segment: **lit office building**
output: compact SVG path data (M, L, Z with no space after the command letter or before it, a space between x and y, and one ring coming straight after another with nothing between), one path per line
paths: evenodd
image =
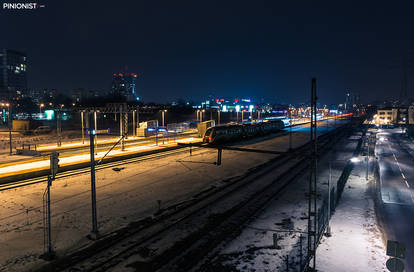
M136 101L140 99L138 95L137 96L136 85L137 74L133 73L114 73L113 75L111 91L111 95L116 96L122 97L126 98L127 101Z
M20 52L12 50L6 49L1 49L0 52L0 100L4 101L13 99L20 98L24 95L27 90L27 59L26 55Z

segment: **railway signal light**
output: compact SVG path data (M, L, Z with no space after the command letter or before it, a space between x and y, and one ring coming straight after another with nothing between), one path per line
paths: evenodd
M51 175L53 179L54 179L58 171L59 165L59 153L58 153L55 151L53 151L50 156L50 165Z

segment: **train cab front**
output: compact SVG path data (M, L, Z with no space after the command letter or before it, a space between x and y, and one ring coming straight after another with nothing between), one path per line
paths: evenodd
M207 129L204 135L203 140L204 143L211 143L213 140L213 130L214 129L210 128L208 129Z

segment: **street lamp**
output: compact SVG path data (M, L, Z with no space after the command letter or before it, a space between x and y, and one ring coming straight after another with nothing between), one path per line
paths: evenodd
M167 111L168 110L164 110L160 111L162 112L162 125L164 128L165 124L165 114Z
M64 104L61 104L59 108L58 107L57 120L56 118L57 124L57 128L56 126L57 132L57 146L60 147L61 145L62 137L61 132L62 134L61 124L61 120L62 116L61 110L64 106Z
M292 120L291 111L289 107L289 149L291 152L292 148Z
M40 115L42 113L41 110L43 106L44 108L44 104L42 102L39 106L40 112L39 110Z
M199 120L201 124L203 117L203 113L205 112L204 108L203 110L197 110L197 121L198 119L199 114L200 116Z
M8 107L8 120L9 136L9 155L12 156L12 126L11 121L12 123L11 118L11 103L6 103L5 106Z
M85 141L84 132L84 112L86 111L82 110L81 113L81 119L82 135L82 143L83 145Z
M218 109L218 126L220 123L220 109Z
M353 157L349 160L353 163L357 163L361 160L357 157Z

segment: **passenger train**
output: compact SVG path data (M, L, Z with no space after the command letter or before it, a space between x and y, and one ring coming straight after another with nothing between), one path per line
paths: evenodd
M284 128L284 123L280 120L270 120L272 121L263 122L252 124L234 124L222 126L217 126L208 128L205 133L203 138L203 142L208 143L222 143L245 138L264 135L279 131Z

